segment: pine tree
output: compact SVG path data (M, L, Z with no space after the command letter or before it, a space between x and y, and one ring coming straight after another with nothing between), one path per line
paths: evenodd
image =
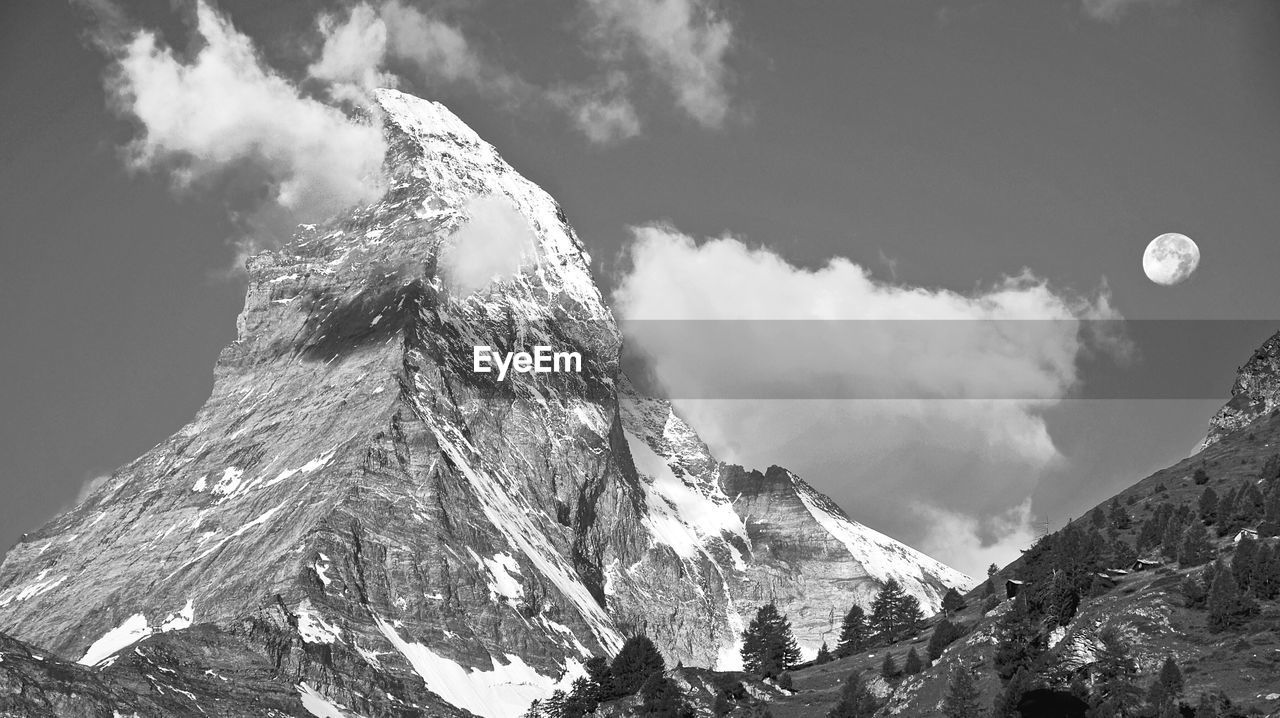
M1013 600L1013 606L1000 619L996 626L996 634L998 641L993 661L997 674L1003 680L1010 680L1019 669L1031 669L1045 650L1044 636L1032 619L1024 593Z
M1182 542L1182 536L1185 528L1181 522L1175 517L1171 517L1166 524L1161 540L1161 553L1170 560L1176 560L1178 556L1178 552Z
M1021 718L1021 714L1018 710L1018 706L1024 695L1035 687L1033 674L1024 667L1020 667L1005 684L995 700L993 706L993 718Z
M1233 514L1236 498L1236 489L1229 489L1220 496L1217 513L1217 532L1219 536L1224 536L1231 532L1234 527Z
M1171 697L1178 698L1182 695L1184 688L1184 681L1182 673L1174 659L1170 655L1163 663L1159 674L1157 680Z
M641 690L642 702L637 715L649 718L696 718L696 713L686 700L676 683L661 672L649 678Z
M963 668L957 668L951 673L943 703L943 713L946 718L984 718L986 712L981 705L981 693L971 673Z
M841 692L841 699L833 709L827 714L829 718L872 718L879 706L874 696L866 686L859 674L855 671L847 677Z
M583 718L593 713L599 705L600 685L588 676L578 678L572 683L571 688L563 703L562 712L562 718Z
M821 665L831 661L832 657L831 653L825 640L824 640L818 651L814 661L816 665Z
M1199 517L1204 524L1211 525L1216 522L1218 515L1219 497L1212 487L1206 487L1199 497Z
M873 602L870 622L877 635L890 643L896 642L901 638L914 632L918 623L923 618L917 599L904 593L899 583L894 579L889 579Z
M1119 568L1128 569L1138 557L1137 553L1131 545L1125 541L1121 540L1117 540L1111 543L1109 566L1115 568Z
M665 669L665 663L659 651L649 638L641 634L629 638L624 644L610 666L608 674L609 681L601 690L602 701L635 694L651 676L662 673Z
M1212 560L1214 550L1209 540L1208 534L1203 524L1196 522L1191 522L1184 533L1177 557L1180 567L1184 568L1202 565Z
M943 597L941 604L942 609L949 614L963 610L966 606L966 602L960 593L953 587L947 590Z
M905 637L914 636L919 633L920 623L925 618L917 598L912 595L905 595L897 607L896 620L901 636Z
M1209 591L1207 606L1209 611L1208 626L1211 631L1220 632L1243 624L1257 613L1258 607L1248 596L1242 594L1232 572L1219 563L1216 567L1212 585Z
M766 678L775 677L798 662L800 653L791 630L790 624L786 617L778 612L776 606L771 603L761 607L742 636L743 642L741 653L745 669Z
M1254 567L1252 571L1252 582L1251 591L1254 596L1262 600L1271 600L1280 595L1280 550L1274 551L1266 544L1262 544L1258 549L1254 557Z
M1074 616L1081 600L1081 596L1077 584L1070 578L1066 572L1056 572L1051 579L1048 589L1046 612L1055 624L1059 626L1066 626Z
M1136 548L1139 554L1159 544L1162 533L1158 514L1145 520L1140 527L1136 541Z
M836 650L836 655L840 657L847 657L864 649L870 638L870 630L863 609L855 604L850 608L843 621L841 631Z
M943 618L934 629L927 646L927 653L931 661L937 661L949 645L963 635L963 627Z
M887 680L892 680L897 678L901 675L901 671L898 667L896 662L890 652L886 652L881 665L881 676Z
M1266 507L1265 498L1256 484L1252 482L1248 482L1241 487L1237 495L1232 518L1237 526L1253 526L1264 517Z
M1110 523L1111 527L1117 530L1127 530L1131 524L1131 518L1128 513L1120 503L1117 496L1112 501L1108 510Z
M1089 512L1089 518L1091 525L1097 528L1105 528L1107 525L1107 520L1106 516L1099 506Z
M987 576L989 579L993 577L999 570L999 569L995 563L991 563L988 567L987 572Z
M909 650L904 662L903 673L909 676L919 674L924 668L922 660L914 647Z
M983 582L982 594L983 598L994 596L995 592L995 585L993 579L989 578Z
M1211 478L1209 476L1203 467L1198 467L1193 474L1193 480L1196 485L1203 485L1208 483Z
M1122 716L1132 715L1134 710L1141 700L1141 690L1133 683L1138 669L1130 656L1128 646L1114 629L1106 628L1098 634L1101 646L1095 653L1095 662L1093 667L1095 691L1091 703L1099 707L1106 707L1107 715Z
M1258 542L1251 537L1245 536L1237 544L1231 566L1233 575L1240 590L1247 592L1251 590L1252 574L1255 568L1254 562L1258 548Z

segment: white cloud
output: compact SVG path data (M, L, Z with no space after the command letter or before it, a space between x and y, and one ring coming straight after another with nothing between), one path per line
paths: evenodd
M1113 22L1118 21L1130 11L1140 6L1169 6L1175 4L1178 0L1082 0L1084 12L1090 17L1099 20Z
M1030 547L1037 537L1032 520L1031 502L1028 500L985 522L968 516L935 507L923 506L921 510L929 532L920 547L923 551L975 578L985 576L987 567L993 564L1002 567L1018 558L1021 552Z
M466 82L487 90L501 91L509 88L510 79L505 71L492 66L478 54L460 28L417 9L393 0L382 5L380 13L389 30L389 50L394 56L411 62L427 81Z
M463 297L482 290L494 282L514 276L523 267L533 265L536 261L537 242L526 219L505 196L484 196L471 201L466 209L470 219L464 226L447 240L441 252L440 264L447 283Z
M626 94L627 84L625 76L620 73L612 73L610 79L597 87L579 86L562 86L549 91L548 96L551 101L569 114L576 126L591 141L598 144L608 144L632 138L640 134L641 124L636 109Z
M150 31L137 31L115 53L115 64L107 85L117 110L137 120L142 132L128 147L129 162L135 167L168 170L179 186L186 188L206 180L226 181L235 173L267 185L271 202L287 211L292 222L319 221L346 207L377 199L382 193L381 167L385 146L380 127L354 121L340 110L303 95L295 85L263 64L250 40L205 2L197 2L195 31L204 45L190 60L179 57Z
M331 94L338 99L367 102L368 92L378 87L394 87L398 82L396 77L383 69L387 55L388 34L386 25L372 6L363 3L352 7L345 20L340 21L336 15L322 14L318 20L318 28L324 40L320 58L308 68L309 76L327 83Z
M679 107L704 126L719 127L724 123L730 107L728 84L731 76L725 59L733 44L733 25L720 14L709 0L587 0L587 7L593 19L606 58L620 55L622 49L632 49L642 57L650 70L670 88Z
M82 503L92 494L107 483L111 477L110 473L91 477L82 485L75 501L74 505L78 505Z
M1088 300L1064 295L1027 272L967 294L875 280L866 269L840 257L815 270L795 267L776 254L727 237L700 243L667 227L636 228L629 267L613 296L629 345L652 357L648 370L675 398L677 407L721 457L751 466L784 465L817 484L858 517L910 543L925 544L933 534L920 520L922 505L967 519L1001 514L1026 500L1042 473L1062 460L1041 414L1068 394L1078 381L1077 362L1094 338L1081 330L1080 319L1114 317L1104 294ZM866 320L853 322L734 322L728 325L632 321L640 319L805 320ZM994 536L981 545L1003 545Z

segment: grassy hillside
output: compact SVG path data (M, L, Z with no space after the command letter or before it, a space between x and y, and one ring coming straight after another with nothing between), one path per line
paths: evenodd
M1280 716L1280 602L1260 601L1258 615L1244 625L1218 634L1209 630L1207 610L1186 608L1181 586L1188 576L1199 576L1207 567L1179 568L1176 562L1163 561L1157 568L1118 575L1114 585L1100 595L1084 598L1070 623L1047 636L1050 647L1037 670L1041 685L1065 688L1068 680L1094 661L1104 629L1115 630L1127 645L1138 672L1133 682L1145 692L1166 657L1173 657L1182 670L1186 684L1183 701L1194 706L1201 692L1222 691L1233 701L1238 715ZM991 706L1002 685L993 666L998 623L1012 602L1005 600L983 616L981 587L967 595L968 607L957 616L969 626L969 633L948 648L939 660L919 675L888 682L878 676L885 651L892 651L900 666L908 649L914 646L923 656L936 616L916 639L793 672L796 693L773 703L773 716L804 718L824 716L838 700L842 681L851 672L859 670L883 703L879 715L942 716L941 704L952 670L967 670L977 679L984 705ZM1245 482L1257 483L1264 464L1280 452L1280 417L1266 417L1195 455L1139 481L1116 496L1132 519L1130 528L1111 531L1112 538L1133 545L1144 521L1153 516L1161 503L1188 504L1194 511L1206 485L1220 494ZM1235 550L1234 533L1220 537L1209 531L1216 554L1229 564ZM1005 578L1025 578L1025 557L1001 570L994 579L1003 600ZM1200 468L1209 480L1198 485L1194 477ZM1113 500L1109 498L1098 506L1105 513ZM1085 518L1077 523L1088 528L1091 523ZM1274 547L1277 539L1262 539Z

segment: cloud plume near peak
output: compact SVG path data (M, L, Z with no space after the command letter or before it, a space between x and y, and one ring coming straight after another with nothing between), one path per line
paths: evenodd
M976 576L987 563L1012 559L1030 532L1031 511L1022 509L1041 475L1062 461L1042 413L1068 396L1079 379L1077 363L1089 351L1117 351L1124 345L1080 331L1084 320L1115 318L1104 287L1093 297L1072 296L1025 271L969 293L876 280L866 268L839 257L816 269L797 268L775 253L726 236L700 242L667 226L635 227L628 265L612 297L626 338L649 358L647 369L662 388L681 387L671 395L676 407L723 459L751 466L784 465L818 485L859 518ZM758 394L696 394L697 385L756 387L779 383L812 387L813 393L760 399ZM840 385L889 388L879 398L841 399ZM732 320L734 342L718 341L706 320ZM663 323L696 325L694 333L662 330ZM835 331L856 324L852 334Z
M298 222L322 220L343 207L375 200L383 193L381 167L386 147L379 125L351 118L341 110L302 93L296 85L264 64L251 41L205 1L196 3L194 31L203 45L189 58L182 57L150 30L135 30L109 49L113 62L106 85L115 110L138 123L138 135L126 148L128 164L135 169L166 171L180 189L247 180L266 184L267 205L249 208L249 223L256 234L250 243L270 243ZM284 222L272 227L282 210Z

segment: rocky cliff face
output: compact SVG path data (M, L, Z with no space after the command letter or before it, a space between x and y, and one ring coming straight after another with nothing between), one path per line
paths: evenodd
M945 589L966 577L850 520L826 498L780 468L763 475L720 464L666 403L638 395L618 372L619 332L590 275L587 255L554 200L507 165L492 148L441 106L391 91L379 91L391 148L386 166L391 186L383 200L322 226L305 226L288 246L250 259L248 292L235 341L219 358L213 394L191 423L116 474L85 502L24 539L0 564L0 629L106 675L144 646L185 645L184 680L206 669L212 644L231 644L255 657L294 696L339 707L313 714L518 716L527 704L576 676L587 656L615 651L626 634L642 630L655 639L672 661L732 668L744 617L770 598L791 614L803 647L814 651L836 613L893 575L932 609ZM483 286L469 286L450 272L493 200L505 206L532 237L524 259ZM471 365L476 344L507 351L545 345L582 354L581 373L477 374ZM112 710L165 715L135 701ZM271 708L287 715L297 705L286 700Z
M1225 436L1246 426L1280 407L1280 333L1276 333L1261 345L1244 365L1238 369L1236 380L1232 387L1231 400L1210 419L1209 429L1201 449L1220 440Z

